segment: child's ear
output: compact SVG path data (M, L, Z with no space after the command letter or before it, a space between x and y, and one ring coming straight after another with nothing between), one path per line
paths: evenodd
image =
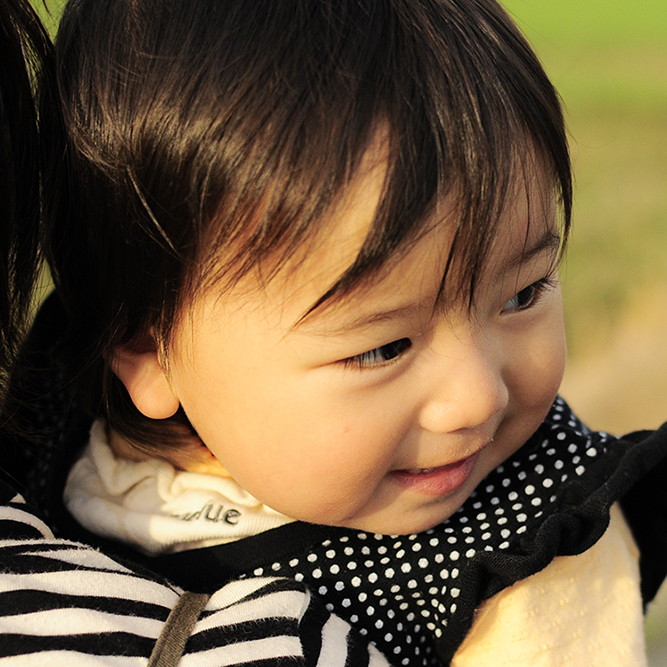
M151 341L143 341L116 348L115 352L111 361L111 368L124 385L137 409L147 417L154 419L165 419L175 414L179 407L179 401L172 391L168 380L159 358L157 347L151 337Z

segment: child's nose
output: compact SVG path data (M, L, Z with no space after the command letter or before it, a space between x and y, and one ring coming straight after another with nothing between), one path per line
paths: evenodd
M420 426L424 429L439 433L449 433L467 429L475 429L488 425L507 408L509 400L509 389L503 376L504 363L502 349L485 339L483 334L461 337L455 336L447 341L442 350L433 349L432 366L425 371L428 385L427 396L420 413Z

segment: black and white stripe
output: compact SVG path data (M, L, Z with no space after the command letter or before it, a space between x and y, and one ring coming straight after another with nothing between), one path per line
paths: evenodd
M130 568L91 547L54 538L48 527L32 512L19 495L0 505L0 666L8 666L77 665L145 665L170 613L182 594L182 590L148 573ZM197 667L243 665L306 665L316 667L382 667L388 664L378 651L355 634L346 622L330 614L303 585L291 580L267 577L234 581L217 590L209 599L189 637L179 665Z

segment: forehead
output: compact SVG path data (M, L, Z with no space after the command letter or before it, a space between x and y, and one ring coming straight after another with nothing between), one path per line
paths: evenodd
M465 242L453 249L460 220L457 195L453 193L442 201L418 237L405 244L377 270L369 273L351 289L334 293L329 299L321 300L356 261L372 226L383 190L387 168L383 152L379 150L368 153L346 192L326 216L324 231L304 248L302 253L267 282L251 273L238 285L220 296L220 300L237 309L260 308L287 331L297 329L325 334L360 326L373 320L398 316L416 308L432 313L439 306L446 308L461 300L457 290L449 290L447 280L456 285L468 257ZM483 266L478 277L480 282L503 278L503 274L530 264L532 259L544 251L550 252L555 264L559 246L556 219L556 205L552 184L541 169L518 171L511 184Z
M482 242L487 245L480 248L474 229L469 238L460 233L462 225L476 222L466 220L461 212L459 195L455 191L441 200L418 234L406 242L376 270L367 274L350 289L332 292L332 287L358 258L374 213L373 201L377 201L382 165L378 164L362 178L330 220L331 229L295 272L286 272L285 286L288 294L296 285L308 285L314 298L298 323L316 319L319 313L329 313L354 307L367 294L381 295L382 291L397 292L410 285L423 290L426 284L433 296L433 307L459 305L464 301L473 306L475 285L481 284L483 279L527 265L544 251L548 251L555 264L560 255L560 239L558 227L556 198L552 178L533 161L530 169L516 169L504 197L499 202L498 219L492 224L482 226ZM323 294L331 294L330 298L322 299Z

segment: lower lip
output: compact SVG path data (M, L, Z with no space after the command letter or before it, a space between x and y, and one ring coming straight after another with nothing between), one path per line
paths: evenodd
M446 496L460 489L469 480L480 453L477 453L467 458L452 464L419 472L413 472L405 470L392 471L392 476L401 486L429 496Z

